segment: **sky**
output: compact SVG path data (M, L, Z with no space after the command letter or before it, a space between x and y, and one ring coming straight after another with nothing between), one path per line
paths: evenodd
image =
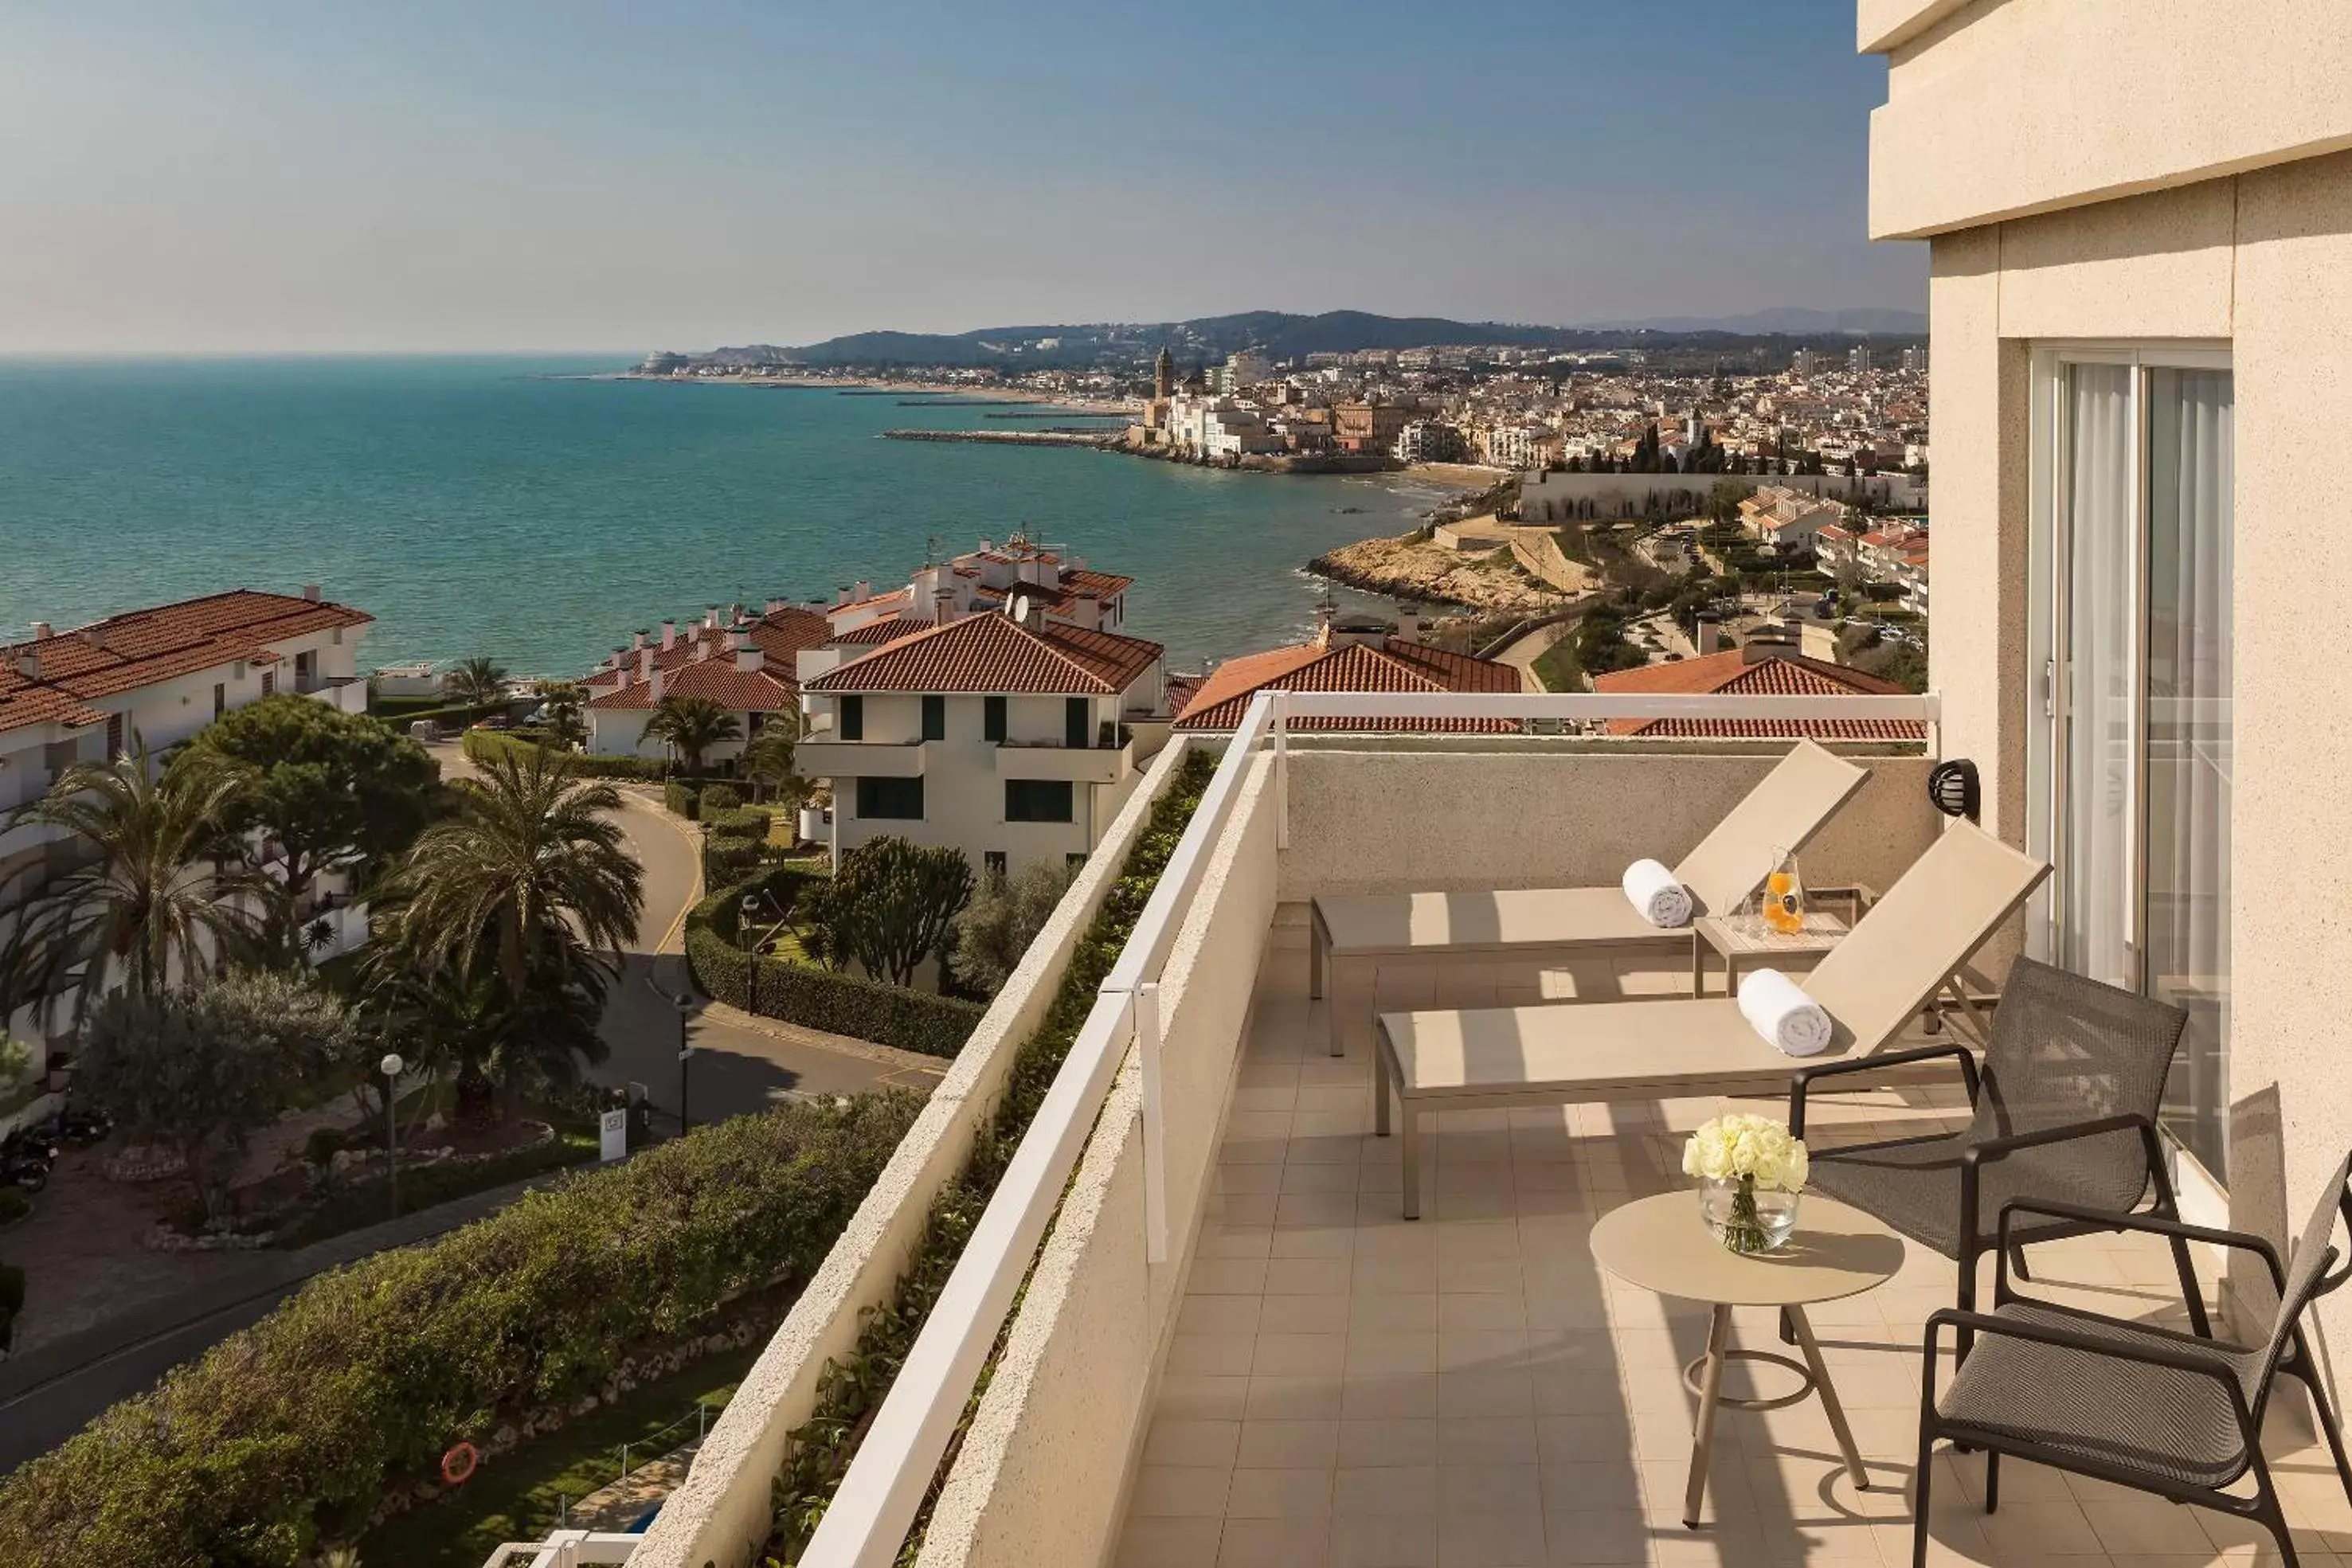
M682 350L755 341L797 344L867 328L945 332L1006 324L1164 319L1251 309L1353 309L1559 324L1803 307L1925 308L1925 248L1865 240L1867 113L1885 98L1884 64L1855 56L1853 0L1360 0L1348 6L1035 0L7 0L0 8L0 353Z

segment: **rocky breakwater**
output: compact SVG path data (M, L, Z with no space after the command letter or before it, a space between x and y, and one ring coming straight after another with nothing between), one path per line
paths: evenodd
M1463 606L1488 613L1538 614L1562 606L1570 597L1528 576L1506 550L1467 556L1431 541L1419 530L1398 538L1365 539L1315 558L1307 564L1310 571L1349 587L1392 597Z

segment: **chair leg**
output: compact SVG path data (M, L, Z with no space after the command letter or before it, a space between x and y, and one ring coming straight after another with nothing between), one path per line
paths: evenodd
M1998 1451L1988 1448L1985 1454L1985 1492L1983 1511L1988 1516L1997 1511L1999 1494L2000 1455Z
M1923 1418L1921 1425L1915 1478L1915 1519L1913 1568L1926 1568L1929 1536L1930 1490L1933 1455L1933 1431Z
M1793 1346L1798 1343L1790 1312L1787 1308L1781 1308L1779 1313L1779 1331L1781 1343Z
M2299 1562L2290 1531L2266 1465L2257 1448L2251 1470L2257 1483L2252 1519L2272 1533L2285 1568L2299 1568Z
M1956 1304L1961 1312L1974 1312L1977 1301L1977 1275L1980 1254L1974 1238L1962 1237L1959 1247L1957 1300ZM1973 1342L1973 1331L1964 1326L1957 1329L1955 1336L1954 1364L1956 1368L1966 1359Z
M2198 1337L2210 1339L2212 1333L2189 1246L2184 1239L2176 1236L2171 1239L2171 1248L2192 1330Z
M2295 1351L2298 1377L2304 1384L2312 1401L2316 1420L2327 1440L2340 1482L2344 1487L2348 1500L2352 1500L2352 1463L2347 1463L2347 1454L2336 1415L2321 1386L2320 1380L2311 1367L2307 1346L2303 1343L2298 1331Z

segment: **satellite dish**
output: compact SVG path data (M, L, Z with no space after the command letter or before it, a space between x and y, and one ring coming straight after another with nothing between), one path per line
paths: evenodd
M1009 598L1008 613L1015 622L1025 625L1031 621L1033 601L1029 594L1017 591Z

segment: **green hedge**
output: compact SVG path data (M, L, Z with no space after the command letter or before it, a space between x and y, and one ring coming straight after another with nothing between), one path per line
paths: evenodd
M743 805L740 790L731 784L716 783L706 786L702 793L701 808L706 814L721 814L737 812Z
M579 777L653 781L662 779L666 770L660 760L625 756L570 753L564 758L572 771ZM541 748L501 732L468 730L460 743L465 756L480 765L503 753L512 751L528 753Z
M782 1020L929 1055L951 1058L959 1052L986 1009L974 1002L915 990L768 956L758 958L757 1009L752 1009L752 957L741 949L740 901L747 892L760 892L772 906L788 909L806 883L824 876L799 865L781 865L709 894L688 917L685 936L687 955L699 987L718 1000Z
M729 835L711 834L706 837L702 848L702 867L705 885L721 887L738 883L751 876L765 861L769 847L764 841Z
M696 1335L721 1305L756 1291L787 1291L809 1279L919 1111L919 1096L896 1092L788 1106L703 1129L611 1167L571 1177L430 1244L386 1252L313 1280L266 1318L166 1376L159 1388L115 1406L65 1445L0 1480L0 1562L26 1568L199 1568L212 1564L290 1568L322 1542L351 1539L387 1492L436 1478L439 1455L458 1440L482 1441L505 1422L597 1392L634 1354Z
M400 1206L403 1212L429 1207L553 1171L594 1161L601 1148L595 1127L559 1126L552 1139L476 1161L420 1166L403 1169L398 1177ZM341 1184L317 1207L277 1239L279 1248L298 1248L385 1219L392 1199L383 1177Z
M665 806L671 814L688 821L698 820L699 790L687 780L670 778L664 785Z
M753 809L740 807L721 809L715 798L721 787L715 786L704 791L700 804L700 820L710 833L765 840L770 831L771 817L766 813Z
M458 704L440 703L419 707L393 709L380 704L373 716L404 733L408 725L420 720L431 722L446 727L468 726L485 718L509 712L516 705L511 701L503 700L486 704Z

